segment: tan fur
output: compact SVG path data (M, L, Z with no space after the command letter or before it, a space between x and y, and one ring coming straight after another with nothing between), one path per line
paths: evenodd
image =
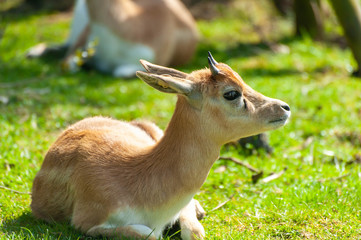
M151 122L142 120L138 120L130 122L131 124L140 128L146 132L154 141L158 142L163 136L163 132L158 126Z
M128 123L107 118L99 117L84 119L65 130L51 147L46 155L42 166L34 181L31 207L35 216L48 221L71 220L73 225L89 235L118 235L138 237L146 237L129 226L120 226L110 229L103 227L112 219L131 209L132 213L139 214L142 224L152 229L155 219L147 220L149 214L171 220L179 214L183 239L204 238L204 230L197 219L197 215L201 215L202 209L193 200L188 204L183 202L195 194L204 182L213 163L218 157L220 147L226 142L276 128L284 125L289 115L284 102L268 98L253 90L231 69L226 64L217 64L221 72L214 78L207 68L187 74L141 61L149 73L138 72L138 76L152 86L162 91L177 93L178 99L173 117L163 135L162 131L151 122L137 121ZM233 101L227 101L222 97L226 89L235 89L243 93L243 97ZM282 119L280 123L270 123L270 121ZM247 102L247 109L244 108L243 99ZM162 229L156 229L157 238ZM176 211L168 216L168 211ZM162 75L154 74L162 71ZM179 205L179 209L173 208Z

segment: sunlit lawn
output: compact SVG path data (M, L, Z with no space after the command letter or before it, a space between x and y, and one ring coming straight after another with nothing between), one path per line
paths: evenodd
M191 63L179 69L187 72L207 66L206 52L210 49L217 60L228 64L239 73L250 86L266 95L284 100L292 107L292 118L288 125L281 129L269 133L270 142L275 152L268 156L263 150L250 155L240 148L223 148L221 155L239 158L264 171L265 175L289 168L281 177L268 183L252 183L250 170L223 160L216 162L206 182L196 197L209 213L202 222L207 232L207 239L265 239L270 238L289 239L361 239L361 80L349 77L351 69L355 64L349 51L340 49L335 45L293 38L290 24L280 21L280 34L275 38L285 50L273 51L265 44L259 44L257 35L242 18L238 21L229 17L223 17L209 22L199 21L199 28L203 36L196 55ZM146 118L165 128L172 114L176 97L157 92L138 79L124 80L102 75L92 71L73 74L61 72L58 62L44 62L40 60L27 60L24 55L25 50L41 41L59 43L65 40L69 29L69 15L44 13L31 16L6 17L7 26L4 37L0 43L0 185L22 192L30 192L33 178L40 167L45 153L62 129L82 118L99 115L128 120ZM34 219L29 208L30 195L16 193L0 188L0 239L84 239L83 235L65 224L48 224ZM210 211L225 201L229 202L216 210Z

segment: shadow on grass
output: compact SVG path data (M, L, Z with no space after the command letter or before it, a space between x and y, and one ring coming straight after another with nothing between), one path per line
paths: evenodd
M0 8L0 15L5 22L6 23L12 23L27 20L35 16L50 15L50 14L61 13L70 14L68 10L61 11L57 10L49 9L38 7L33 7L27 4L20 4L20 5L12 7L8 9L4 10Z
M251 69L243 69L241 73L242 76L253 77L253 76L262 77L272 77L272 80L277 80L277 77L282 77L292 75L300 74L303 73L298 70L289 68L280 69L276 69L258 68L253 68Z
M272 52L272 50L269 43L261 42L240 42L227 48L220 52L217 47L214 43L208 43L204 42L199 45L197 50L196 56L200 56L201 52L212 51L212 55L218 60L222 62L233 58L247 58L264 54L266 52ZM288 45L294 42L303 41L301 37L286 36L279 39L278 41L272 42L272 44L279 44Z
M79 107L84 106L96 108L110 107L122 105L124 106L133 104L138 102L144 93L143 89L135 86L134 82L135 78L126 80L114 78L110 76L102 75L94 71L82 71L76 74L64 73L58 68L58 65L50 64L44 67L37 59L36 62L28 64L14 63L4 63L0 61L1 66L0 68L3 77L0 81L0 95L4 101L0 104L0 108L7 110L18 108L25 108L31 112L41 114L53 106L58 104ZM115 93L107 95L103 91L112 85L117 89L118 82L120 87L124 87L126 92L122 95L119 89L111 90Z
M70 226L69 223L58 223L50 224L40 220L36 219L32 216L31 212L25 212L17 218L11 219L7 219L3 220L2 226L2 230L8 237L15 236L19 237L20 236L25 239L99 239L97 238L91 238L84 235Z
M34 218L31 212L25 212L21 215L13 219L7 219L3 220L2 225L2 230L7 236L9 238L13 236L21 237L25 239L68 239L91 240L120 239L124 239L125 238L107 237L93 237L87 236L72 227L69 222L59 223L48 223L44 221ZM180 239L180 234L179 232L180 226L176 224L176 225L171 228L165 229L163 236L169 239L173 239L177 240Z
M207 52L210 51L214 57L218 62L226 62L234 58L241 59L245 59L268 53L274 52L270 47L270 45L263 42L240 42L236 45L223 50L219 50L214 44L208 43L200 43L197 49L195 56L192 61L183 67L184 69L192 71L192 70L201 68L208 67L207 58ZM249 69L242 71L242 75L244 74L252 76L254 75L261 76L268 76L273 77L289 75L298 74L301 72L295 68L274 69L269 69L262 67ZM298 41L302 41L302 38L296 37L285 37L276 42L279 44L288 45L293 42Z

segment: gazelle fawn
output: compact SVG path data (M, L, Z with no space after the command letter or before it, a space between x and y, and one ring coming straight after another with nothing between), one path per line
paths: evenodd
M127 122L101 117L88 118L76 123L65 130L47 152L43 164L34 181L33 186L31 207L34 215L49 222L54 221L70 220L72 225L88 235L94 236L98 235L155 239L160 237L165 226L179 219L182 239L203 239L205 234L202 226L197 219L197 214L203 210L193 197L205 181L212 165L217 160L221 146L230 141L280 127L285 124L290 115L290 107L282 101L266 97L249 87L235 71L225 64L216 62L209 53L209 69L202 69L189 74L173 69L160 66L141 60L146 72L137 71L137 76L158 91L179 95L174 113L164 134L155 124L145 121Z
M86 46L91 42L97 42L94 56L88 59L88 64L103 72L109 73L118 77L133 77L136 71L142 68L138 60L142 58L165 66L184 64L193 56L198 40L198 34L195 22L192 16L180 0L77 0L75 5L73 21L69 37L66 43L61 47L46 48L43 43L29 50L28 57L36 57L59 51L66 51L65 58L65 66L71 70L77 67L75 50Z

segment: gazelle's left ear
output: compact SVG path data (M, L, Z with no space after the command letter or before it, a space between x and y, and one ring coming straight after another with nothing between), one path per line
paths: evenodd
M189 80L168 75L160 75L142 72L143 71L137 71L136 73L137 77L138 77L154 88L162 92L169 93L173 93L185 95L187 96L188 95L192 92L193 88L193 82Z
M150 63L150 62L144 60L140 60L140 62L143 66L145 68L146 72L159 75L169 75L173 77L185 78L189 75L188 74L175 69L162 66Z

